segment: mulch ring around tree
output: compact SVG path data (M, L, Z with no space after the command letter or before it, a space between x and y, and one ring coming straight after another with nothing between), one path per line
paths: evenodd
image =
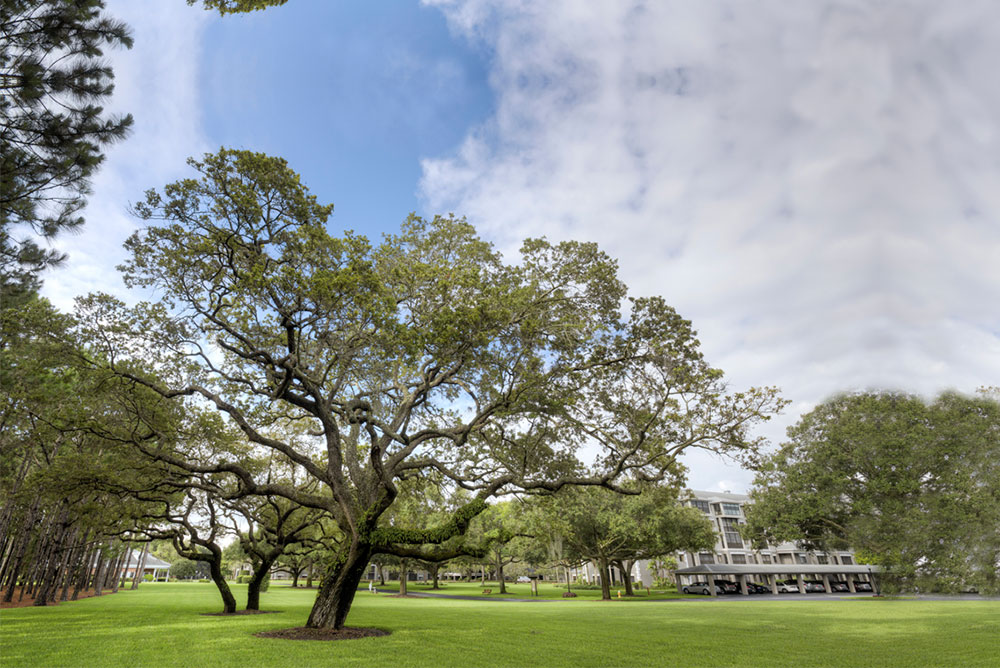
M204 616L214 616L227 617L245 615L270 614L283 612L276 610L239 610L229 613L225 612L207 613L199 613Z
M306 627L294 627L296 628L279 629L259 632L253 635L263 638L276 638L298 640L318 640L325 641L357 639L361 638L385 636L390 635L389 631L377 628L353 627L346 627L339 629L330 629Z

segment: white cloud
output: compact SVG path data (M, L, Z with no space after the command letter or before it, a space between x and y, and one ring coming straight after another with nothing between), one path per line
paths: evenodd
M891 387L931 394L948 387L967 391L1000 378L1000 131L1000 88L993 70L1000 59L1000 8L993 2L706 2L520 2L437 0L455 30L491 48L497 113L449 156L425 160L422 191L430 210L462 212L505 249L529 235L595 240L620 260L624 278L637 294L662 294L697 325L709 359L726 371L735 386L778 384L795 403L788 418L767 433L780 438L781 426L830 393L856 388ZM723 468L707 454L689 457L692 485L705 489L746 487L750 474Z
M129 24L133 28L134 46L131 50L105 51L115 74L115 89L107 110L113 113L131 113L135 119L133 132L127 140L106 150L106 160L93 181L93 191L84 214L87 222L81 234L57 238L55 245L69 254L68 264L46 274L43 292L58 308L69 311L75 297L93 291L106 291L124 298L129 297L114 267L125 259L121 244L138 224L127 212L128 204L139 199L147 188L157 187L183 174L187 157L204 153L206 145L197 111L200 107L198 94L199 60L203 28L211 15L196 7L189 7L183 3L139 3L112 0L107 3L108 14Z

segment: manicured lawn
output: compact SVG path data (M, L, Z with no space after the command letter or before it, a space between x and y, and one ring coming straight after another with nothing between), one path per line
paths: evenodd
M0 611L0 665L9 668L20 666L231 666L235 667L266 666L670 666L996 666L1000 657L1000 602L883 600L805 601L743 601L698 599L637 602L559 601L520 603L390 597L359 592L349 622L352 626L375 626L393 631L388 637L333 642L258 639L254 631L303 625L315 592L275 587L263 596L263 608L284 611L277 614L222 618L199 615L222 607L211 584L144 584L139 591L88 599L49 608L23 608ZM234 586L238 599L245 599L245 587Z
M507 593L501 594L499 590L499 582L488 580L485 586L479 582L441 582L437 590L432 589L429 583L408 583L408 592L471 596L487 598L514 598L529 599L533 598L554 599L561 599L566 590L565 583L539 582L538 587L538 597L532 597L530 583L506 582ZM668 592L652 590L648 595L645 589L635 587L635 600L647 599L688 598L684 594L678 595L673 589ZM573 586L572 590L577 596L576 600L598 600L602 597L600 589L584 589ZM387 581L385 586L377 587L381 591L398 591L398 581ZM624 598L624 590L620 587L612 587L611 592L613 597L617 597L617 592L621 591ZM488 596L482 593L487 589L492 590ZM367 582L362 585L367 588Z

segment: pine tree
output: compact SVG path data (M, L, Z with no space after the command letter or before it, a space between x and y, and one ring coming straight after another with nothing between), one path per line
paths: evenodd
M0 161L0 284L5 300L38 288L40 272L65 260L64 253L39 245L64 231L80 227L85 221L80 214L90 190L90 179L104 159L103 148L125 137L133 121L131 115L119 116L105 114L101 103L112 94L113 71L102 59L104 46L131 48L132 40L128 26L103 14L104 0L4 0L0 5Z

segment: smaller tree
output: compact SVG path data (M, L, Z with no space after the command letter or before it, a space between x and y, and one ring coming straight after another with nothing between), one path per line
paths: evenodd
M635 484L626 490L633 494L616 494L600 488L587 488L566 491L556 496L550 509L553 529L562 535L562 540L569 549L565 554L598 564L603 600L610 600L610 565L618 565L622 573L627 594L632 595L629 573L636 560L653 558L681 550L699 550L712 546L715 541L714 531L706 518L697 510L681 506L678 501L680 477L676 477L672 485Z

